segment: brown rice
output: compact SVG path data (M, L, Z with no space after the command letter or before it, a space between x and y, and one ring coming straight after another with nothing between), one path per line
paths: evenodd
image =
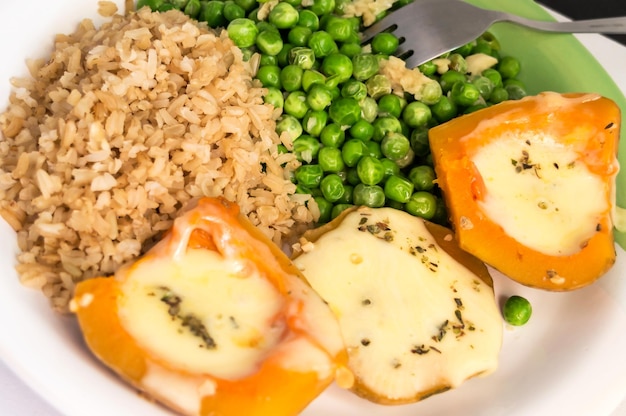
M0 117L0 215L17 231L19 250L17 269L23 284L42 290L56 310L65 312L75 283L83 279L114 272L119 266L141 254L164 231L187 202L197 197L222 195L240 205L242 211L278 245L295 230L315 221L315 203L310 209L305 206L310 196L297 195L289 177L297 163L292 154L279 154L277 146L281 141L274 131L277 112L263 102L264 89L253 79L253 64L243 61L241 52L224 33L217 34L179 12L151 13L147 7L134 14L115 15L98 29L91 20L83 20L73 34L56 36L54 51L48 60L28 62L32 78L14 80L8 109ZM107 14L112 13L106 4L100 4Z

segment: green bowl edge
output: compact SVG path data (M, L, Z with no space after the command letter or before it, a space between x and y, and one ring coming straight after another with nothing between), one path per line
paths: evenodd
M603 67L577 38L570 34L546 34L509 23L497 23L490 29L499 40L504 54L510 49L523 51L526 60L522 60L522 69L519 77L526 85L530 94L534 94L547 90L559 92L591 92L600 94L613 100L621 110L622 114L626 113L626 98L620 89ZM500 10L537 20L555 20L544 8L531 0L466 0L467 2L483 8ZM626 139L626 122L621 124L621 138L618 150L618 159L622 168L616 177L616 201L618 206L626 209ZM626 251L626 232L615 231L615 241ZM571 66L572 70L563 75L563 63Z

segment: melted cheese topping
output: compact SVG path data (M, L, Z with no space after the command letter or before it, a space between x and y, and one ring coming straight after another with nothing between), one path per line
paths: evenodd
M361 209L347 215L338 227L322 235L307 252L293 260L304 273L311 285L330 306L338 319L350 358L349 366L359 382L377 394L395 400L410 399L419 393L446 386L456 386L469 377L492 372L496 368L502 335L502 325L492 289L441 249L420 220L400 211L389 209Z
M479 205L489 218L503 228L505 233L526 246L548 255L568 255L578 252L594 234L599 220L609 208L604 181L589 171L575 150L556 141L552 137L528 133L501 137L480 148L472 159L485 185L486 193Z
M238 379L253 372L269 350L276 345L284 329L284 323L274 319L283 306L283 299L273 286L255 270L246 270L246 275L242 276L238 262L225 260L215 252L207 250L188 250L176 260L169 257L154 257L139 262L128 271L133 274L124 282L119 303L120 318L127 331L149 351L164 361L192 372L205 372L224 379Z

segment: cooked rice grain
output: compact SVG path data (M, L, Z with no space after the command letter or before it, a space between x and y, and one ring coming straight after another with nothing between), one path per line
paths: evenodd
M54 50L47 61L28 61L32 78L12 80L14 88L7 111L0 116L0 128L4 136L0 142L0 214L18 233L19 253L17 269L23 284L41 289L59 312L66 310L75 283L83 279L112 272L147 249L172 223L173 218L189 201L202 196L223 196L239 204L243 213L278 245L313 222L317 214L306 208L308 196L294 195L295 187L288 178L298 164L292 155L279 154L277 146L281 141L274 131L277 112L262 102L263 89L253 80L251 64L243 62L241 51L229 40L226 33L216 34L179 12L152 13L146 8L126 16L116 15L97 30L91 20L83 20L73 34L57 36ZM110 5L101 1L101 12L111 13Z

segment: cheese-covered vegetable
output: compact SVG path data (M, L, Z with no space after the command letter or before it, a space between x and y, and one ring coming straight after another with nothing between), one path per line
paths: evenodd
M620 110L611 100L592 94L570 94L544 93L537 96L504 103L458 118L430 130L429 137L437 176L461 247L520 283L549 290L572 290L591 283L607 271L615 261L611 214L614 207L615 177L619 168L616 156L620 125Z
M157 245L138 261L117 272L114 277L86 280L77 286L72 308L76 313L87 344L97 357L128 381L150 396L187 415L296 415L339 375L339 383L351 385L351 375L345 368L346 355L337 322L327 306L305 282L286 256L243 217L236 206L221 199L204 198L196 207L177 219L173 227Z
M400 211L389 208L361 208L346 212L329 224L308 234L307 241L294 259L294 264L301 269L310 284L330 306L338 319L349 356L349 367L355 377L354 392L372 401L387 404L409 403L457 386L470 377L490 373L496 368L502 339L502 322L491 285L491 279L484 264L457 247L449 230Z

